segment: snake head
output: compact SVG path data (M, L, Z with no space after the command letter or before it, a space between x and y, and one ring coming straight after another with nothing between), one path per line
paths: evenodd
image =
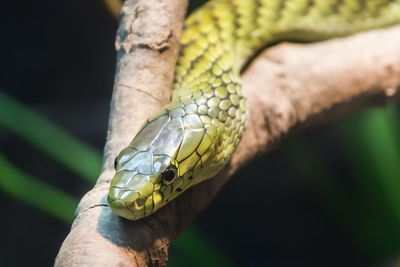
M185 113L177 112L173 109L167 109L148 121L127 148L123 149L115 160L115 174L111 182L108 198L108 202L111 209L120 216L132 220L137 220L154 212L188 188L194 183L194 172L201 169L195 167L200 165L200 157L195 153L201 138L199 134L195 135L189 125L184 117ZM201 132L206 133L205 129L195 130Z
M170 194L171 195L174 184L177 177L177 167L171 163L171 158L167 155L158 155L146 150L138 150L132 147L128 147L121 151L115 161L115 167L116 171L111 183L108 199L109 205L114 212L122 217L132 220L136 220L148 215L163 206L165 201L171 196L167 196L166 191L166 187L171 187Z

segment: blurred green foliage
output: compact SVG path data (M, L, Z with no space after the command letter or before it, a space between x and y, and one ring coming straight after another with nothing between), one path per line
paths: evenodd
M173 242L170 248L170 256L168 262L168 266L178 267L191 266L195 267L208 266L217 266L219 267L232 266L236 265L212 242L196 226L192 225L186 229L184 233L178 237L178 239Z
M95 182L99 173L102 161L101 154L97 151L68 134L43 117L9 97L0 91L0 122L1 126L7 129L15 134L25 141L33 145L38 149L48 154L49 156L58 161L64 166L69 168L82 178L91 183ZM83 165L82 158L86 159Z
M358 248L362 249L371 262L381 262L395 257L400 250L400 143L400 129L398 109L393 105L383 108L374 108L347 117L337 123L336 127L340 142L338 145L341 149L345 162L353 180L355 190L350 193L345 191L338 183L339 178L337 173L321 158L321 152L312 147L307 141L298 137L289 141L284 147L290 165L306 180L310 183L331 216L347 233L350 238Z
M42 182L38 179L23 172L8 162L4 156L0 154L0 188L12 197L41 210L68 224L72 223L74 216L74 211L78 204L78 200L71 196L57 189Z

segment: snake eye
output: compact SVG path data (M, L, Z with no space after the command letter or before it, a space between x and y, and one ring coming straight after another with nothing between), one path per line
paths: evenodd
M177 170L175 166L174 165L170 165L161 175L163 180L165 184L169 184L173 182L176 176L176 172Z

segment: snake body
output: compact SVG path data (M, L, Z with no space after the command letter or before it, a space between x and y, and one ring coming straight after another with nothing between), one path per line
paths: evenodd
M108 198L109 205L115 213L128 219L135 220L153 213L190 187L214 176L226 165L237 146L245 130L248 117L247 101L240 82L240 70L250 57L266 45L285 40L316 41L349 34L368 29L387 26L400 22L400 0L215 0L209 2L194 12L186 19L181 39L180 55L177 62L171 102L148 120L130 144L120 152L115 161L115 175L112 180Z

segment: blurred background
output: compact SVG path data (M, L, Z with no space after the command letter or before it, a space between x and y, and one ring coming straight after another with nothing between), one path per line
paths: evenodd
M0 59L0 206L1 210L0 233L0 266L51 266L62 242L69 231L78 201L93 185L100 171L103 145L105 141L115 64L114 40L117 27L120 2L116 0L54 1L20 1L5 1L0 10ZM400 251L400 132L399 107L392 105L387 107L369 109L333 123L316 128L284 141L280 148L259 159L233 177L212 203L171 247L168 266L382 266L396 261ZM202 1L191 1L191 10Z

